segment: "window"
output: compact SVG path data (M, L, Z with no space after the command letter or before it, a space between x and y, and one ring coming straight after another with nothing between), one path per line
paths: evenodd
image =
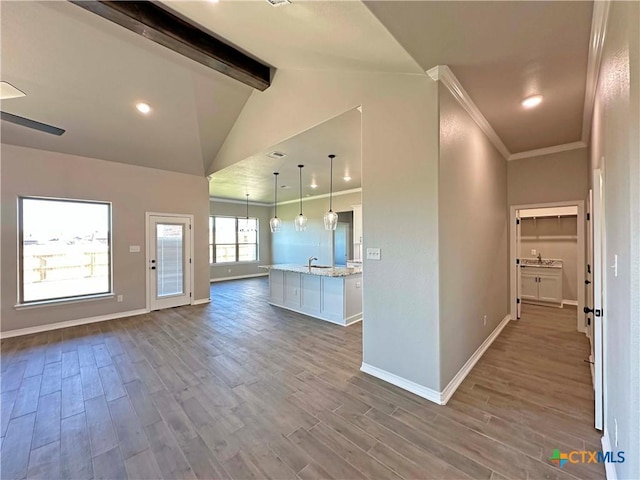
M258 218L230 217L212 216L209 220L210 263L250 262L258 260Z
M111 267L111 203L44 198L19 197L19 303L24 304L64 299L72 299L102 294L112 294Z

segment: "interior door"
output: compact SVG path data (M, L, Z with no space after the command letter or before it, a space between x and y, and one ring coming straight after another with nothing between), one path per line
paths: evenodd
M586 306L594 306L593 283L593 274L592 270L593 262L593 235L594 231L593 226L593 190L590 188L587 200L587 257L585 277L585 292ZM592 383L595 383L593 363L594 359L593 324L593 313L585 312L584 324L586 328L586 334L590 341L590 356L589 360L591 364Z
M595 400L595 429L603 430L603 389L604 359L603 351L604 345L603 339L604 335L604 276L605 270L603 264L605 258L605 249L603 233L604 223L604 205L603 176L601 170L597 169L594 172L593 202L592 207L593 214L592 219L593 229L593 347L594 388Z
M521 319L521 314L523 294L523 287L528 288L530 297L535 288L537 296L537 285L530 285L531 282L527 280L527 285L523 286L522 270L525 268L520 265L521 249L521 224L520 211L516 210L516 264L516 292L517 298L516 302L517 312L517 319Z
M150 215L148 229L148 270L149 302L150 310L156 310L191 304L191 222L190 217Z

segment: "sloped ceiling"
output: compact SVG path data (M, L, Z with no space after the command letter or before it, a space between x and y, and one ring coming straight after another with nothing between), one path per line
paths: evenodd
M2 78L27 93L26 97L2 101L2 110L66 129L64 136L57 137L2 121L2 142L12 144L197 175L204 174L251 93L252 89L67 2L1 2ZM153 110L149 115L142 115L134 107L139 100L149 103Z

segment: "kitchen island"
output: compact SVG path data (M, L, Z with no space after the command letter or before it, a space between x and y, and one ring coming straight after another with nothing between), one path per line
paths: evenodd
M362 320L362 267L305 266L296 264L280 264L259 267L269 270L269 303L273 305L337 324L346 326Z

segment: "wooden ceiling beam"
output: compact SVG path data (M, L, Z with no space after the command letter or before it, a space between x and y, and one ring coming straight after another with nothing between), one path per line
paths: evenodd
M79 1L69 0L74 4L94 13L169 49L256 89L263 91L270 86L271 76L271 67L249 56L243 52L213 36L203 29L188 22L150 1Z

